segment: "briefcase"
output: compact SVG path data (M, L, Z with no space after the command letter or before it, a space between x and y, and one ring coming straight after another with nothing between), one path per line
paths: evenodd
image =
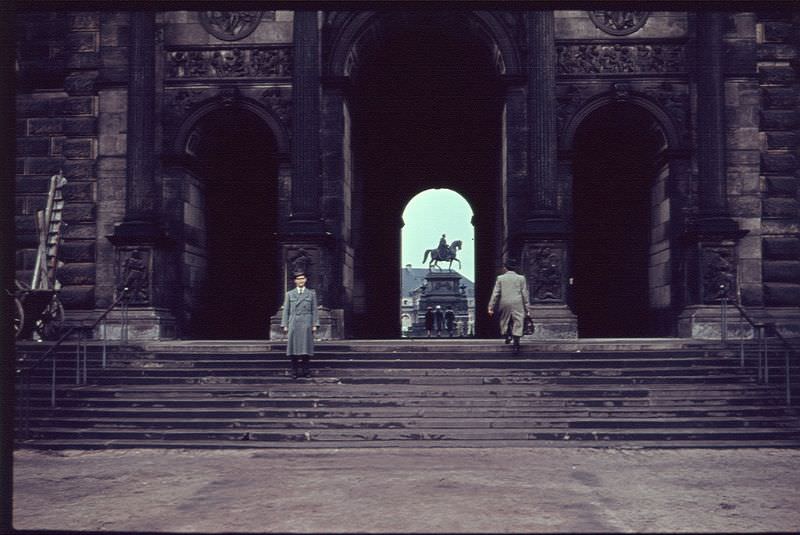
M526 315L524 319L523 328L523 335L530 335L534 334L535 329L533 320L531 316Z

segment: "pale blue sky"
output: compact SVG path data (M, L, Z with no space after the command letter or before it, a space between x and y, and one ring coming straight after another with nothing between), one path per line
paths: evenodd
M410 200L403 213L402 246L402 267L410 264L414 267L428 267L422 262L425 250L436 248L442 234L446 234L448 244L461 239L463 246L456 256L461 262L461 269L455 261L452 267L474 282L474 232L471 220L473 213L467 201L457 193L448 189L431 189L422 192ZM439 263L440 267L447 269L447 263Z

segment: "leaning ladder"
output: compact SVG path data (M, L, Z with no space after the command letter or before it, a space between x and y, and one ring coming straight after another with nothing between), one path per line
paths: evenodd
M46 209L37 211L36 222L39 235L39 243L31 285L31 289L56 289L55 272L57 265L57 254L61 239L64 201L63 188L67 181L60 170L59 173L51 177Z

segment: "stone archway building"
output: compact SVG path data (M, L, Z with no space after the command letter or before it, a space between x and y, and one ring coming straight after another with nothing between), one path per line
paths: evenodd
M17 46L17 276L24 280L32 271L36 245L34 214L43 202L47 178L61 169L69 181L59 279L68 322L79 323L98 315L119 292L121 267L134 252L148 265L148 287L130 312L132 338L262 338L268 335L293 269L306 268L320 296L325 337L395 337L400 336L400 235L402 207L419 191L446 186L465 197L475 213L476 309L484 311L494 278L505 256L519 259L530 286L540 337L718 336L721 289L760 319L776 322L785 335L800 335L800 230L798 226L798 12L544 10L526 11L511 3L508 10L406 9L367 11L178 11L18 12L15 19ZM488 318L476 318L476 335L495 336Z

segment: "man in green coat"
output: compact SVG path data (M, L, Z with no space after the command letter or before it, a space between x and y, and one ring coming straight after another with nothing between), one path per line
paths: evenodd
M292 374L295 379L299 376L310 377L310 358L314 353L314 336L319 325L316 294L314 290L306 287L307 277L305 273L299 271L294 273L294 282L296 287L286 293L284 301L281 322L281 326L287 335L287 356L291 356L292 366ZM299 361L302 357L302 373L299 369Z

